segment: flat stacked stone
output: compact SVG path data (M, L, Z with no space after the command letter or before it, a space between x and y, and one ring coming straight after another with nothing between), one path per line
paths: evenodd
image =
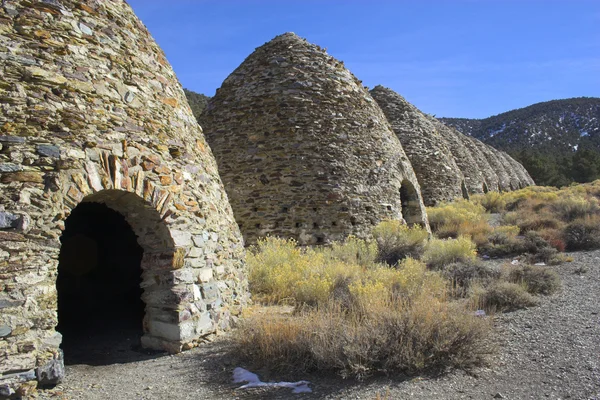
M510 180L509 176L506 170L504 163L496 154L492 147L480 142L482 146L481 145L480 149L485 156L489 163L491 168L495 172L498 179L498 183L499 191L504 192L511 191Z
M425 206L434 206L440 202L447 202L464 197L468 197L467 188L463 188L465 178L456 163L444 139L437 128L424 114L398 94L390 89L379 85L370 91L371 96L375 99L383 111L400 141L412 165L420 185Z
M521 186L521 182L514 167L511 162L507 159L505 154L494 148L489 146L500 162L504 168L507 174L509 181L510 190L518 190Z
M499 151L513 168L521 184L520 188L535 185L535 183L529 174L523 166L523 165L506 153L502 151Z
M259 238L269 235L292 238L303 244L319 244L343 239L349 235L367 237L372 226L385 219L399 219L403 217L409 223L428 224L418 182L407 157L380 108L360 82L343 65L318 46L312 44L292 33L285 33L258 48L226 79L201 116L207 139L214 153L235 215L247 243L252 244Z
M460 169L465 179L465 185L469 194L480 194L484 192L484 184L485 180L482 172L486 167L477 163L475 156L465 144L464 135L454 129L447 126L431 116L432 122L446 143L456 163ZM488 175L491 171L485 171Z
M460 139L462 140L466 147L470 149L474 158L479 166L486 184L485 192L490 191L499 191L499 179L497 173L491 165L486 154L487 150L486 145L474 138L458 133L461 135Z
M247 300L243 242L211 153L187 103L184 93L163 53L125 1L17 0L2 2L0 20L0 228L0 396L28 396L38 380L44 383L56 382L63 375L59 347L62 337L54 330L57 323L56 278L61 235L67 215L82 201L101 202L121 213L133 229L144 252L141 267L145 309L143 346L176 352L194 346L204 336L226 328Z

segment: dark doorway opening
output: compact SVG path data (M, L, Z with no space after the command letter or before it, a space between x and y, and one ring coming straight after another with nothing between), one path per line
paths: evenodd
M488 193L489 191L489 190L488 186L486 182L483 182L483 186L482 188L484 193Z
M85 202L78 205L66 220L61 242L57 282L58 298L58 330L63 336L62 348L64 352L66 364L79 364L100 365L131 361L131 351L140 348L140 338L143 334L142 323L144 315L144 304L141 298L141 264L143 252L132 229L121 214L101 203Z
M461 189L463 198L469 200L470 197L464 180L462 180L461 183Z
M418 224L423 226L423 217L418 194L412 183L407 180L403 180L400 189L401 207L402 217L403 217L407 225L411 225Z

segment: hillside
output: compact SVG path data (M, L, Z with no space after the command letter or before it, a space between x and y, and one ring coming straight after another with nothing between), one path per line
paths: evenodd
M207 95L197 93L187 89L184 89L184 92L194 115L197 120L200 115L206 106L210 97L206 96Z
M585 182L600 178L600 98L589 98L583 97L543 102L483 119L439 118L442 122L497 148L505 151L524 164L536 182L543 185L564 185L573 181Z

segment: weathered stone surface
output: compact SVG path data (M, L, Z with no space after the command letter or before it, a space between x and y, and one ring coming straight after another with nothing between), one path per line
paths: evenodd
M20 217L21 216L10 213L0 211L0 229L16 228L19 224Z
M36 385L25 381L34 379L49 383L62 375L57 331L56 286L60 241L67 217L81 202L100 202L124 216L145 252L141 262L143 299L161 299L160 308L146 303L144 345L176 352L197 342L201 336L227 327L247 301L243 243L213 157L173 71L162 52L125 1L67 0L37 1L15 0L2 3L3 22L0 34L0 202L0 285L2 292L0 319L0 389L6 393L25 392ZM186 311L186 336L154 337L147 327L164 317L161 308ZM205 299L193 286L199 275L213 283L216 293ZM207 233L207 240L197 246L190 237ZM209 313L196 307L204 303L212 305ZM171 322L182 332L180 317ZM10 371L29 371L16 377ZM174 283L174 271L181 282Z
M453 156L455 161L465 178L465 184L469 194L480 194L484 192L484 184L485 180L484 176L484 171L485 165L480 165L475 158L478 156L471 151L465 142L466 138L459 132L441 123L436 118L430 118L446 142ZM485 172L487 174L493 172L489 170Z
M425 206L433 206L440 202L449 201L468 196L467 189L463 191L464 177L439 130L424 114L398 94L390 89L380 86L376 86L370 92L383 111L400 141L412 165L420 185Z
M47 385L56 384L60 382L63 378L65 374L64 361L63 363L62 352L59 352L59 356L55 359L52 359L42 366L38 367L35 372L36 380L42 385Z
M345 67L322 49L289 32L277 37L257 49L226 79L206 108L202 117L204 131L219 165L219 170L241 230L247 243L253 243L260 237L271 235L295 238L300 244L317 244L340 240L351 234L361 237L368 236L371 227L383 219L404 219L411 223L428 225L417 179L399 141L379 107L359 81Z
M58 146L50 145L38 145L37 148L37 153L41 155L47 157L55 158L59 158L60 156L60 149Z
M478 140L462 134L456 130L457 135L463 135L460 137L467 148L469 148L484 178L485 186L484 191L499 191L499 183L498 176L490 164L486 155L486 146Z

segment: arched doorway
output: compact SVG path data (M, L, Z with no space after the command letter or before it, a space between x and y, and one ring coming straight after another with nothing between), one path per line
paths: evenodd
M418 194L413 184L407 180L403 180L400 188L401 208L402 216L407 225L411 225L418 224L423 225L423 217Z
M62 346L66 364L81 363L95 365L132 361L149 356L147 352L141 352L140 340L144 332L145 308L142 285L144 274L149 272L148 257L151 252L153 259L158 251L167 259L173 259L173 244L167 229L158 216L158 212L133 193L116 190L106 190L87 197L74 208L65 222L65 227L61 240L57 281L58 301L58 330L63 336Z
M462 180L461 183L461 190L463 198L469 200L470 196L469 195L468 190L466 186L465 180Z

